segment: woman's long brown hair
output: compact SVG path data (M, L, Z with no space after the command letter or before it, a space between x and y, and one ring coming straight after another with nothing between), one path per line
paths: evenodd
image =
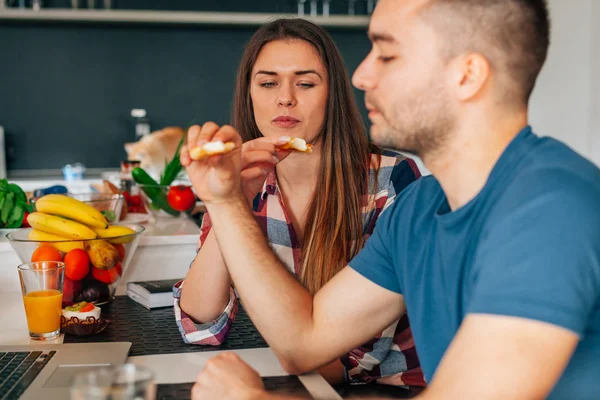
M269 42L280 40L304 40L315 48L328 73L328 97L326 114L323 129L318 138L322 146L320 166L313 199L308 210L302 249L303 266L300 280L313 294L343 268L363 246L363 224L361 212L361 202L369 190L369 170L371 162L371 153L378 151L369 144L358 108L355 102L349 78L340 53L328 33L317 25L302 19L279 19L263 26L253 35L243 55L239 69L233 111L233 123L245 142L262 136L254 119L252 100L250 94L251 74L261 49Z

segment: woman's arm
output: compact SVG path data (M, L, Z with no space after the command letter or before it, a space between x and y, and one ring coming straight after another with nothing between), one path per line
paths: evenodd
M181 293L180 308L197 323L204 323L215 320L218 316L222 314L229 300L229 293L231 285L231 280L226 266L213 233L209 232L192 265L187 275Z
M181 290L180 307L191 319L198 323L204 323L212 321L222 314L229 300L229 293L231 285L231 280L226 266L211 228L212 226L209 215L205 214L201 229L200 248L185 279L185 284Z

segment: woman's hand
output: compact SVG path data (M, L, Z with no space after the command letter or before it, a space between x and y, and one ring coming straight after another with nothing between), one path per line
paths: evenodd
M277 149L276 145L284 144L289 141L289 137L270 138L262 137L244 143L242 147L241 168L241 183L244 195L250 204L262 188L268 174L274 170L276 165L290 154L290 151Z

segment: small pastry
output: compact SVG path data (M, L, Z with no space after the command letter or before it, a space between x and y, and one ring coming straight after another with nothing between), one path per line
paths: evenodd
M62 315L68 320L74 317L78 318L79 321L85 321L89 317L94 317L97 321L100 317L101 309L93 304L82 301L83 302L73 304L72 306L66 307L62 310Z
M301 138L291 138L288 142L282 145L276 146L280 149L285 150L289 150L307 153L312 153L313 144L307 144L305 140Z
M194 160L199 161L209 156L225 154L231 151L235 148L235 144L232 142L228 142L224 143L221 141L215 141L213 142L209 142L201 146L194 147L190 151L190 157Z

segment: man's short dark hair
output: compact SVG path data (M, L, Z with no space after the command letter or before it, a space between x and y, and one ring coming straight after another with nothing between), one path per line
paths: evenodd
M507 79L501 83L505 90L503 94L505 100L512 103L527 104L547 55L550 39L550 19L546 0L431 0L420 13L421 17L438 31L445 42L442 50L447 59L471 51L483 54L489 61L493 69L501 72Z

